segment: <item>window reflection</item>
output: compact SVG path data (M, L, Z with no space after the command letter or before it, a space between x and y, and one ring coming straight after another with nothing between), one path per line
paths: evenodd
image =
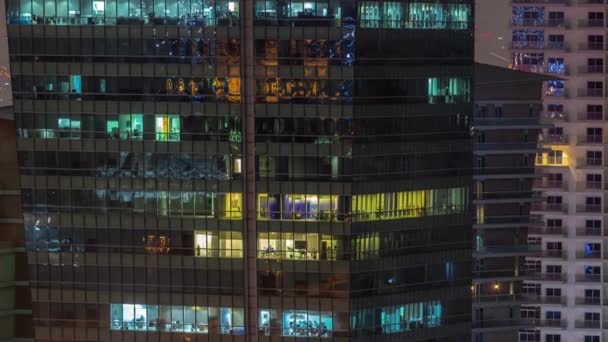
M313 233L289 233L269 232L267 233L258 233L258 257L267 259L304 260L335 260L338 252L338 241L330 235Z

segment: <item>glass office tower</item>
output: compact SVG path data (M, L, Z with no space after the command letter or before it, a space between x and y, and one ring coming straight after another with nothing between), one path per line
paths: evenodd
M261 341L318 338L340 341L438 340L462 341L470 338L471 254L471 135L473 56L472 1L363 1L345 0L199 1L7 0L7 10L21 173L24 219L37 338L112 341L156 338L189 341Z

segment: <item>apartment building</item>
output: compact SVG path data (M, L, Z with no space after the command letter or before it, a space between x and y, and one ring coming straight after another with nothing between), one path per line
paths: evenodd
M36 340L132 341L154 339L188 341L293 341L300 337L344 341L465 341L471 337L471 219L472 149L470 137L473 80L472 1L449 1L257 0L253 1L189 0L10 0L6 1L19 155L24 225L34 304L34 327Z
M535 326L521 330L520 341L575 341L594 342L606 340L604 330L607 326L603 306L605 302L604 269L606 253L604 243L605 187L605 81L605 67L606 5L603 0L513 0L512 5L512 67L519 70L555 75L557 79L544 82L543 121L554 126L544 130L540 140L546 150L537 155L536 164L538 177L534 185L542 200L532 206L533 222L530 227L528 243L541 249L541 254L527 256L525 268L527 272L539 272L545 275L543 279L528 280L523 284L526 293L544 298L540 304L522 306L521 315L536 320Z

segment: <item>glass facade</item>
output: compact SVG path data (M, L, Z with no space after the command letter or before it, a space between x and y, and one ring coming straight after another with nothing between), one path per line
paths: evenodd
M413 337L464 340L470 337L471 173L470 118L472 111L473 1L253 0L156 1L64 0L6 0L19 152L25 236L33 291L36 338L50 341L56 333L102 341L145 339L157 333L172 333L173 338L242 341L257 333L260 340L306 338L386 341Z

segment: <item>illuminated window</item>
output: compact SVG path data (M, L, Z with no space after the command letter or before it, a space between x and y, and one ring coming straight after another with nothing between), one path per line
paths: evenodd
M258 194L258 219L274 219L293 220L330 221L337 219L338 195L291 194L275 195L263 194Z
M219 195L220 199L220 209L222 218L235 219L240 219L242 216L242 193L227 193Z
M470 94L470 81L466 79L453 77L449 78L435 78L428 78L428 89L427 93L429 103L433 104L438 103L450 103L467 102Z
M302 310L289 310L283 312L283 336L304 337L331 337L331 333L333 328L333 320L331 312L306 311Z
M258 233L258 258L275 259L312 260L335 260L337 255L338 243L331 235L312 233L290 233L268 232L268 233Z
M71 119L67 117L59 117L58 120L59 137L66 138L77 139L81 137L80 131L81 129L81 121L76 119Z
M205 232L197 231L195 234L194 256L199 257L239 258L242 258L243 254L243 246L242 233L235 231Z
M121 114L116 118L112 119L108 119L106 126L107 128L107 133L111 138L115 139L119 138L123 140L127 140L130 139L135 140L139 140L143 139L143 114Z
M157 115L155 127L156 127L156 141L180 141L180 119L179 115Z
M187 333L210 334L221 334L244 335L244 312L242 308L188 306L175 305L132 304L110 304L110 329L115 330L183 332Z
M395 306L384 307L381 311L381 321L383 333L389 334L398 332L416 330L422 328L436 327L441 325L442 307L440 301L431 301L429 302L421 302Z

